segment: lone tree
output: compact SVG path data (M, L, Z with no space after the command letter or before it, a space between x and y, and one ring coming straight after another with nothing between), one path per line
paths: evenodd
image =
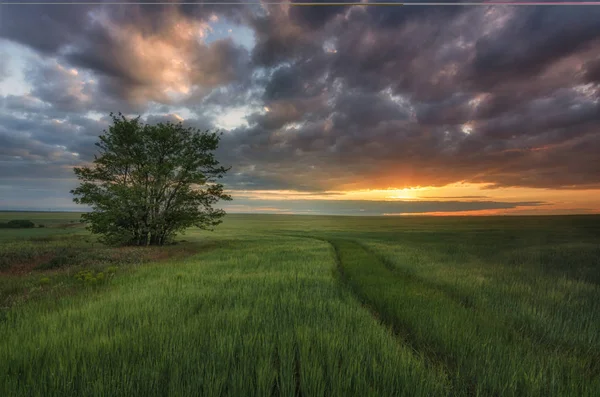
M220 134L188 128L184 128L182 124L162 123L155 125L141 124L140 117L128 119L120 113L116 116L111 112L113 123L96 144L101 152L95 156L92 166L75 168L75 173L80 181L80 186L70 192L75 196L74 203L92 205L92 212L81 215L82 219L93 233L101 234L105 243L127 245L162 245L172 240L176 233L193 226L208 230L219 224L225 212L212 206L220 200L231 200L230 196L223 192L223 185L216 182L229 170L219 165L212 152L219 146Z

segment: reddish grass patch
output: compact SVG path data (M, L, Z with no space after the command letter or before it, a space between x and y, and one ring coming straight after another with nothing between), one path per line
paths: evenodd
M0 275L25 275L31 273L37 267L51 260L53 256L52 254L44 254L32 258L24 262L18 262L6 268L0 269Z
M113 248L107 247L97 248L82 246L75 247L57 247L53 251L19 259L15 258L15 261L8 266L0 269L0 275L25 275L39 272L40 274L57 272L65 268L77 265L90 266L101 264L124 264L158 262L186 257L199 251L198 247L188 246L139 247L121 247Z

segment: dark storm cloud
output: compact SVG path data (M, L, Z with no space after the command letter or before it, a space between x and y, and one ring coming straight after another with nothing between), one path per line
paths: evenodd
M45 115L51 118L61 118L68 114L84 114L89 111L94 111L107 114L113 111L120 111L127 113L144 112L148 107L148 103L131 103L121 96L117 95L107 95L106 93L115 82L108 80L101 76L97 76L84 70L67 67L56 61L50 61L29 65L23 71L25 79L32 87L31 91L23 96L7 95L3 100L7 109L15 111L36 112L43 111Z
M472 65L475 80L481 87L488 87L501 83L505 79L526 78L537 74L554 61L591 45L600 35L600 8L591 6L581 6L562 9L555 7L536 7L519 10L504 26L499 32L478 40L475 49L475 58Z
M480 133L491 138L504 139L514 136L531 138L539 134L547 133L553 129L568 129L562 134L565 139L572 138L584 132L581 126L587 123L600 121L600 107L595 103L588 101L583 101L572 93L561 93L557 92L554 97L544 98L531 102L518 111L513 113L511 117L501 117L483 122L480 127Z
M321 7L317 6L313 7L300 6L290 7L289 14L290 20L298 24L306 26L312 29L317 29L321 27L335 16L348 10L350 8L346 6L331 6ZM344 0L342 1L336 1L336 3L352 3L356 0ZM318 0L314 3L331 3L331 1L325 0ZM305 1L299 0L291 0L291 3L302 3Z
M88 108L84 98L89 97L95 94L94 89L91 85L80 81L68 70L56 63L51 63L44 65L37 65L25 71L25 77L31 84L33 88L30 95L41 103L50 104L54 109L67 112L85 112Z
M350 128L355 125L360 128L371 127L375 127L381 122L389 122L399 120L409 120L411 113L409 109L395 102L384 94L364 93L346 93L339 97L335 104L335 111L344 116L343 122L338 116L335 125L343 124L339 127Z
M185 119L184 121L174 113L169 113L162 115L151 115L143 119L144 123L152 125L159 123L165 123L169 122L173 124L183 123L184 127L189 127L201 130L201 131L214 130L215 128L213 120L209 118L203 118Z
M156 70L148 69L142 65L128 44L121 44L121 41L105 28L98 28L92 35L88 36L89 41L82 43L80 48L70 53L66 58L71 64L93 70L95 72L115 79L120 84L123 92L133 87L151 85L158 78ZM210 45L198 45L193 48L193 73L191 77L191 82L211 87L220 85L234 80L243 78L242 74L245 61L245 50L235 46L230 40L220 40ZM114 63L113 59L119 59L120 63Z
M12 95L8 95L4 97L0 97L0 103L2 104L2 108L9 111L18 112L37 112L45 110L49 110L50 106L44 102L37 98L29 95L18 96Z
M275 69L265 84L264 98L267 100L279 100L299 98L304 98L319 95L327 87L325 79L328 63L327 58L323 53L318 53L309 59L293 63L288 63Z
M69 175L68 166L92 158L92 143L108 121L87 118L90 111L106 115L112 110L134 115L144 113L146 122L178 121L183 107L193 116L183 123L208 130L228 118L230 109L244 109L246 123L224 134L218 157L232 169L225 182L235 189L284 189L310 191L440 185L461 181L489 183L495 187L520 186L551 188L581 188L600 185L598 164L600 120L600 9L593 7L344 7L298 7L288 5L221 6L175 5L95 6L28 6L3 8L0 36L36 49L43 60L26 65L25 78L32 88L26 95L6 94L1 100L4 175ZM221 33L206 41L213 22L248 26L254 36L254 46L249 49L240 44L240 37Z
M272 67L285 62L308 59L316 53L322 51L323 31L312 29L297 21L292 21L289 14L280 6L268 6L268 13L260 14L248 19L248 24L254 31L256 39L256 44L252 52L252 59L255 65L268 67ZM296 7L292 7L289 12L293 15L297 15ZM330 7L322 7L325 12Z
M216 106L222 109L233 107L238 107L254 103L258 104L262 104L262 91L265 90L256 84L260 79L252 78L248 81L241 82L235 82L210 90L209 94L200 92L198 96L192 96L181 103L191 109L200 108L205 105L210 106Z
M208 24L212 17L218 18L217 13L239 23L243 15L253 13L238 7L236 12L232 7L208 7L173 4L170 5L152 4L128 5L28 6L7 8L3 13L0 25L0 36L28 46L48 56L56 57L60 62L94 74L98 84L97 90L100 95L132 106L139 111L145 111L144 102L153 101L168 103L173 101L163 92L174 85L180 88L196 86L214 88L226 83L243 81L248 78L250 71L248 67L249 56L248 52L228 39L220 39L208 44L196 40L210 31ZM63 97L56 99L60 106L73 106L71 98ZM165 70L173 67L171 62L180 62L181 66L169 75L165 75ZM52 76L43 76L48 83L52 82ZM36 88L48 91L51 87Z
M438 102L429 102L423 103L418 106L416 115L420 124L425 126L428 125L452 125L465 123L470 120L474 112L472 107L468 104L473 98L473 96L465 93L456 93L456 94Z
M587 82L592 82L596 83L600 82L600 57L599 59L595 59L590 61L586 63L585 68L585 77Z
M173 22L164 33L156 32L152 39L145 40L142 35L130 36L126 30L118 34L105 25L96 25L75 48L67 54L66 60L76 66L85 68L104 77L103 84L104 93L110 96L127 99L131 102L142 101L150 99L165 103L171 102L162 92L172 81L163 74L177 59L188 68L178 70L182 78L181 84L209 88L213 88L236 81L240 82L249 78L249 55L246 49L233 43L231 39L221 39L207 45L197 42L189 31L185 33L177 32L177 25ZM154 45L159 45L165 53L155 52ZM135 93L142 94L141 98L135 98Z
M403 7L399 6L393 7L384 7L374 6L368 8L368 12L374 24L378 26L396 26L409 21L417 21L420 19L435 17L436 18L444 18L449 19L463 11L465 7L459 6L427 7L426 6L418 7L420 6ZM421 0L404 0L400 1L394 1L398 3L415 3L424 2ZM457 0L441 0L436 3L457 3ZM378 0L370 0L370 2L381 2Z
M72 42L80 34L84 31L89 19L88 14L95 6L82 4L77 6L59 5L49 5L36 5L4 6L0 15L0 36L31 47L46 54L54 54L63 46Z
M87 34L94 13L107 12L115 23L135 25L140 31L146 34L159 32L170 22L165 16L174 14L191 20L196 19L205 19L214 13L226 16L234 21L241 22L244 15L253 13L248 8L237 6L230 6L224 7L216 5L192 4L178 4L176 0L172 4L137 4L117 5L113 4L101 5L95 4L59 5L45 4L10 6L5 6L0 15L0 36L26 45L48 54L55 54L64 46L72 44L83 35Z
M100 134L107 125L106 120L97 121L75 115L62 120L52 119L31 114L26 118L15 117L7 114L0 114L0 133L2 133L3 144L2 152L4 156L13 156L14 164L10 161L5 163L3 168L10 174L10 169L12 165L37 167L51 169L54 165L58 166L78 164L92 159L96 148L94 144ZM19 177L19 173L15 173L14 177Z

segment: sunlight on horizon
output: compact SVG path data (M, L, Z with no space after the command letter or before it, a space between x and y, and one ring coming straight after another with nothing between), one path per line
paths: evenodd
M514 208L504 208L480 210L470 210L455 212L397 213L385 213L386 216L411 215L417 216L422 215L443 216L448 215L493 215L516 214L528 215L590 213L600 213L600 189L575 190L558 190L512 187L508 188L494 188L489 184L456 183L440 187L424 186L400 189L367 189L351 191L329 191L317 192L286 190L230 190L229 193L238 198L246 200L250 203L254 200L267 200L280 201L282 208L286 206L286 201L295 200L362 201L400 201L423 202L494 202L498 201L508 203L529 202L540 203L537 208L518 206ZM254 207L246 206L245 210L250 210ZM286 207L284 211L290 211Z

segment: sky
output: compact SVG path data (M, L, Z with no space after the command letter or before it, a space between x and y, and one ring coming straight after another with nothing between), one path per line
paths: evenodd
M366 215L484 215L600 213L600 6L565 6L296 6L290 1L229 5L215 4L109 4L83 1L78 4L0 4L0 210L80 210L68 191L77 185L72 168L92 162L98 137L109 125L111 112L141 117L144 122L181 121L187 126L224 132L216 158L231 169L222 182L234 200L222 205L229 212Z

